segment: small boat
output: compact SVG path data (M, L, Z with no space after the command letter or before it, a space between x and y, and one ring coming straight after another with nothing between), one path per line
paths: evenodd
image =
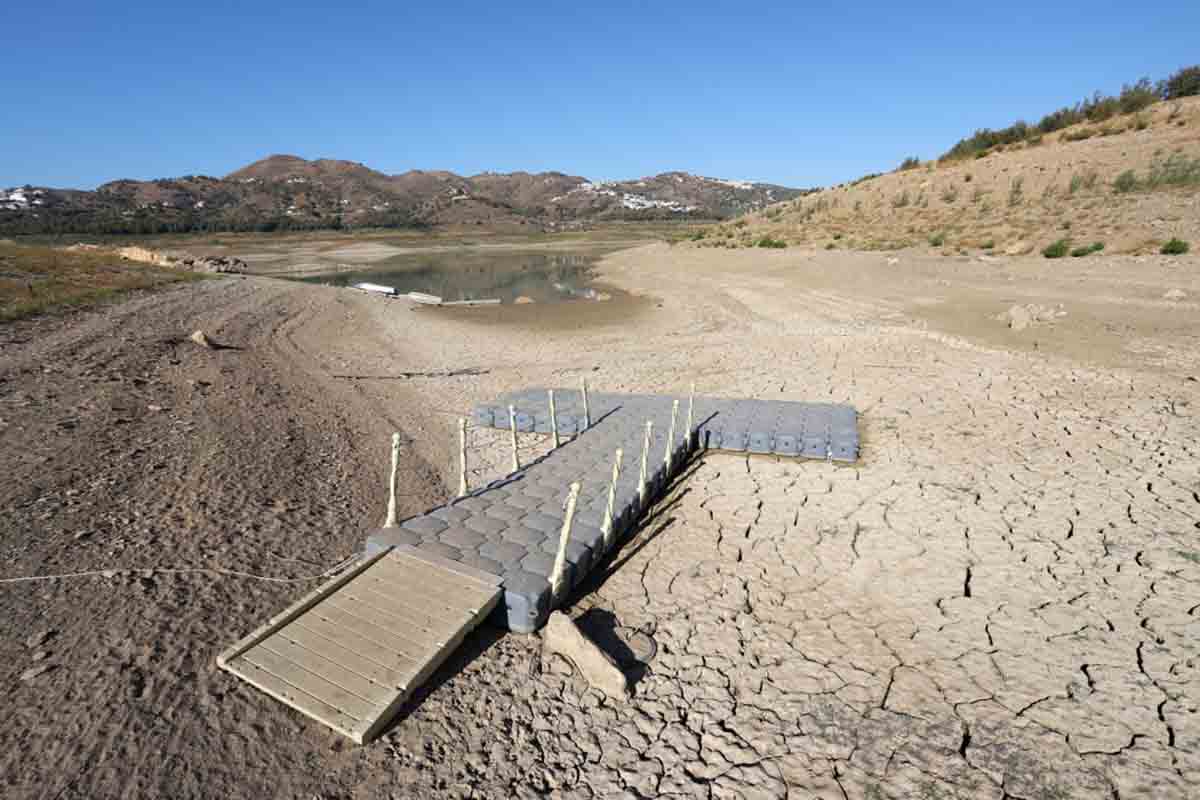
M393 296L397 295L397 290L393 287L365 282L352 284L352 288L363 291Z

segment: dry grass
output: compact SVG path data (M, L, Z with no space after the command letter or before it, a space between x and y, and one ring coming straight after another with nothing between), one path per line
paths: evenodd
M1036 146L1025 143L993 148L977 158L922 164L920 168L900 170L835 186L711 228L695 238L697 247L749 247L766 236L794 246L821 248L836 234L839 247L869 251L928 246L954 252L985 249L1012 255L1039 251L1069 233L1077 242L1105 241L1105 253L1155 253L1172 235L1187 240L1200 240L1200 220L1194 211L1200 179L1200 97L1180 101L1158 103L1135 114L1115 117L1101 130L1094 125L1076 125L1042 137Z
M204 279L201 274L125 261L110 253L102 251L74 251L41 246L29 246L0 241L0 322L6 322L62 308L83 306L105 301L128 291L146 289L177 282Z

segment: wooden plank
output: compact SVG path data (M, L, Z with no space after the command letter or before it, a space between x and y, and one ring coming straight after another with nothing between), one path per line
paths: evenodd
M419 665L419 661L367 637L348 630L338 623L310 615L306 615L296 620L292 624L306 629L332 640L357 655L380 666L399 672L407 676L415 672Z
M220 668L224 668L226 663L251 646L268 635L274 630L298 616L315 604L323 597L331 593L373 565L389 553L391 549L387 548L349 568L345 572L313 590L280 613L276 615L218 655L217 663Z
M370 741L381 731L399 710L415 688L421 685L446 659L459 645L466 636L471 631L495 608L503 593L501 588L497 587L492 597L480 607L468 622L461 627L454 637L446 641L438 651L430 656L426 662L413 676L410 682L410 688L400 693L386 704L376 709L374 719L363 720L356 726L352 735L360 743Z
M406 563L380 562L362 574L361 579L375 585L381 584L390 595L402 591L407 591L420 598L455 612L455 617L461 617L463 613L474 609L480 603L485 602L496 587L482 587L477 584L467 585L448 573L439 572L415 562Z
M350 651L337 641L292 623L283 629L270 640L280 637L319 656L336 663L342 667L374 682L394 688L403 684L410 673L410 669L405 669L403 665L387 667L361 657Z
M325 657L279 634L275 634L257 644L249 653L254 653L262 650L286 659L322 678L341 687L359 697L375 703L389 694L394 688L395 682L381 681L361 675L344 666L340 661Z
M503 578L452 560L423 551L410 545L403 545L393 549L390 560L397 560L402 557L413 558L473 579L489 587L497 587L503 583Z
M361 743L361 736L358 732L363 726L361 721L351 718L342 711L293 687L254 665L237 658L228 663L226 669L267 694L299 711L303 714Z
M392 629L372 623L336 607L326 604L321 604L299 621L303 625L307 619L319 618L339 627L342 631L360 637L412 661L420 662L432 644L428 642L419 642L407 637L403 628ZM444 637L435 644L439 644L447 638Z
M265 671L298 690L327 704L358 720L374 718L373 710L382 698L377 696L371 700L357 696L339 685L329 681L293 662L260 646L255 646L241 655L240 659Z
M485 602L497 585L488 585L420 560L404 558L388 558L377 563L363 573L363 577L372 580L390 580L402 585L420 587L426 594L448 601L452 607L473 608L476 602Z
M403 595L394 591L389 593L364 583L348 585L341 594L363 604L406 620L414 627L419 627L435 635L447 629L456 629L466 617L466 613L449 612L441 608L436 609L444 616L436 616L427 612L428 606L422 603L421 599Z
M333 607L365 621L397 633L407 639L428 648L445 640L453 631L446 625L439 630L420 626L412 621L376 608L352 597L344 592L339 592L325 599L321 605Z

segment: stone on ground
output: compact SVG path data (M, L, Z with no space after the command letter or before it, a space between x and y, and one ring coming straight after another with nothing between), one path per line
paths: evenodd
M628 684L625 676L613 659L580 631L568 616L559 611L552 612L543 631L543 657L552 654L561 655L575 666L592 687L598 689L611 698L624 698L628 693Z

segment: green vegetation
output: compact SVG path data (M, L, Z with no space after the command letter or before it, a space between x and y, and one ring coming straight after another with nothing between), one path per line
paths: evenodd
M1200 95L1200 65L1180 69L1160 84L1160 93L1165 100L1175 100L1183 97Z
M1082 122L1102 123L1120 114L1134 114L1161 100L1172 100L1187 96L1200 95L1200 65L1181 69L1163 81L1152 83L1147 77L1123 86L1119 94L1111 96L1098 92L1074 105L1061 108L1042 117L1035 126L1022 119L1003 129L979 129L971 136L961 140L940 158L945 161L982 156L994 148L1026 142ZM1094 136L1097 131L1085 128L1063 138L1073 141Z
M782 249L787 247L786 241L775 239L769 236L763 236L755 242L755 246L762 248Z
M1192 159L1181 153L1173 153L1164 160L1155 160L1150 166L1144 179L1139 179L1133 170L1127 170L1118 175L1113 184L1114 191L1118 193L1127 193L1135 191L1151 191L1157 189L1200 185L1200 157Z
M945 233L936 233L929 238L930 245L934 247L940 247L944 245L945 241Z
M981 245L981 249L989 250L994 249L995 245L995 241L990 239L986 241Z
M914 156L906 157L899 167L899 171L905 171L918 168L921 164L920 159Z
M1068 239L1063 238L1056 241L1042 250L1043 256L1048 259L1055 259L1065 257L1070 250L1070 244Z
M952 186L945 189L941 194L941 200L947 204L953 204L958 198L958 189Z
M1098 174L1094 169L1081 174L1072 174L1068 188L1069 194L1074 195L1082 188L1091 190L1098 179Z
M123 260L114 254L95 251L70 251L45 247L0 243L0 322L23 318L58 308L84 306L108 300L128 291L150 288L176 282L202 279L200 274Z
M1116 193L1126 193L1134 191L1138 186L1138 181L1136 175L1133 170L1126 170L1118 175L1113 184L1113 188Z
M1021 204L1023 197L1023 177L1019 176L1013 179L1010 186L1010 190L1008 199L1008 203L1011 208Z
M1085 257L1094 253L1101 252L1105 246L1103 242L1096 242L1091 245L1083 246L1071 250L1070 255L1073 257Z
M900 208L908 206L911 201L907 189L893 199L892 204L894 208Z
M1188 253L1190 249L1189 243L1183 240L1177 238L1173 238L1162 246L1160 252L1165 255L1182 255Z

